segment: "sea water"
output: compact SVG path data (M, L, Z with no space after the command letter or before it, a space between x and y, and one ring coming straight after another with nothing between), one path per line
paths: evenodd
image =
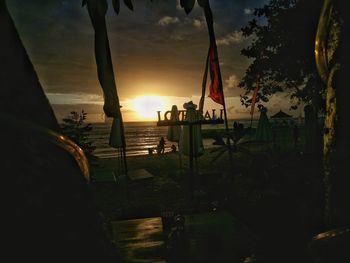
M161 126L157 126L156 122L125 122L124 126L126 145L126 155L128 156L143 155L148 154L148 149L156 147L161 137L164 137L166 141L165 148L165 152L171 152L171 145L173 144L177 147L177 143L168 141L166 139L168 127ZM111 122L107 122L105 123L92 123L92 130L89 135L89 140L93 141L93 144L96 148L94 152L94 155L100 158L112 158L118 156L117 149L113 148L108 145L111 128ZM218 125L203 125L202 129L225 129L225 124L220 124ZM213 147L214 139L203 139L203 144L205 149ZM250 120L239 120L240 123L243 123L244 127L248 127L250 124ZM233 120L228 122L229 129L233 128ZM257 121L253 119L252 127L256 127Z

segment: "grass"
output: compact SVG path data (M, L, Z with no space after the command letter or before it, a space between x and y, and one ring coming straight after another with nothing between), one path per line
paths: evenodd
M196 208L221 198L229 191L234 179L236 183L243 183L243 191L248 191L251 186L246 183L254 184L251 179L254 173L261 174L263 169L268 170L282 163L293 155L298 155L304 147L304 139L302 135L295 146L290 128L279 131L275 145L270 143L262 144L253 143L240 145L230 158L228 153L227 146L217 146L212 149L207 149L203 155L197 158L195 162L198 166L195 174L197 190L195 201L188 201L189 157L172 153L127 157L128 170L144 169L154 175L154 182L152 186L141 185L128 188L123 179L119 184L109 183L93 183L92 187L96 202L98 206L108 218L116 219L137 216L141 217L160 213L163 209L188 210L190 205ZM98 176L99 171L118 171L118 159L99 159L96 165L92 167L92 176ZM215 133L223 131L207 131L204 137L216 136ZM236 176L246 174L242 182L238 182ZM301 136L304 131L300 131Z
M128 187L125 183L92 183L91 186L97 206L108 220L114 220L156 216L160 216L162 211L169 210L189 215L201 214L210 212L214 207L230 214L236 219L234 233L235 237L234 241L226 239L225 234L219 237L214 233L220 233L220 223L216 225L203 219L203 225L197 225L195 235L204 235L209 243L203 243L197 249L206 250L205 246L209 244L215 247L215 240L220 239L223 244L234 244L236 251L240 249L240 254L233 255L237 260L248 255L256 245L256 237L259 237L261 247L270 243L271 247L263 247L266 252L274 246L282 253L286 253L286 247L293 247L294 242L301 240L301 236L313 230L304 231L308 224L314 224L317 220L318 198L316 192L320 179L316 177L319 173L314 169L317 165L315 156L303 153L305 139L301 136L295 146L291 131L287 130L276 138L276 145L268 144L248 144L239 146L230 159L226 146L221 146L208 150L197 159L198 166L195 179L196 191L193 199L188 198L189 159L185 156L181 156L181 162L178 154L170 153L159 155L151 155L128 157L127 161L129 170L144 168L155 176L153 184L140 184ZM100 169L115 171L119 162L115 159L100 159L97 166L92 169L92 175ZM291 230L290 238L285 240L282 234L287 224ZM230 226L226 226L226 221L220 219L222 226L230 233ZM213 233L204 225L212 225Z

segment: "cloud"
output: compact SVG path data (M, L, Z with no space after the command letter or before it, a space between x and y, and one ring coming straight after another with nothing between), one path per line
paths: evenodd
M181 21L182 22L181 25L188 27L188 26L192 26L197 29L201 29L205 27L206 25L205 17L203 16L201 17L190 18L186 17L183 22Z
M184 20L180 20L178 17L174 16L164 16L156 23L161 26L165 26L177 24L181 26L186 26L191 25L196 28L199 29L204 27L205 25L205 19L203 18L187 18L187 16Z
M226 98L230 97L234 97L239 98L239 96L242 92L243 91L239 88L237 86L239 82L239 77L235 74L230 74L224 81L223 79L224 93Z
M177 17L163 16L165 17L163 17L158 21L158 25L163 26L171 25L172 24L176 24L180 22L179 18Z
M92 104L51 104L52 107L55 115L58 121L62 123L62 119L67 117L72 111L80 112L83 110L87 113L86 117L87 117L86 121L87 123L96 122L103 122L104 120L104 116L103 112L102 105Z
M254 10L250 8L245 8L244 10L244 14L247 15L252 15L254 12Z
M204 21L202 20L197 19L193 19L193 26L197 28L202 28L204 25Z
M244 38L241 32L236 30L236 31L230 33L225 36L224 37L217 40L217 45L228 45L240 43L242 42Z
M228 79L225 80L225 85L226 83L225 87L228 89L235 88L238 84L238 79L236 75L232 74L233 75L230 75Z
M234 106L230 106L227 111L230 113L235 113L235 111L236 107Z
M99 95L95 94L75 93L46 93L47 96L50 102L50 103L55 104L67 105L72 104L91 104L102 105L103 103L103 97Z
M179 33L175 33L175 34L170 35L170 38L177 41L181 41L185 39L185 36L183 34Z

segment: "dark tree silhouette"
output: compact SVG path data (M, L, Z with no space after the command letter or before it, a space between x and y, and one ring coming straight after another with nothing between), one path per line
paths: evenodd
M91 159L93 152L97 148L93 145L93 141L89 140L88 135L92 131L92 127L91 123L86 123L86 118L87 114L83 109L80 113L73 111L66 117L62 119L63 123L61 125L61 130L62 134L63 134L69 138L79 146L84 152L87 157Z
M296 108L300 101L308 103L317 102L317 108L322 107L325 91L324 87L320 82L316 69L314 55L314 43L318 20L322 1L314 0L272 0L261 8L256 8L254 12L255 18L251 20L247 26L242 29L243 35L247 37L253 37L252 43L241 51L242 55L253 60L247 70L245 75L238 86L246 90L245 94L241 97L241 103L247 106L251 104L251 99L249 95L255 88L257 76L259 76L260 89L257 97L257 101L266 102L272 94L280 92L288 92L294 103L293 108Z

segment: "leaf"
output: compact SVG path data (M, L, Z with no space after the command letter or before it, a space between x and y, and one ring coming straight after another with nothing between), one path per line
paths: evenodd
M133 5L131 0L124 0L125 5L131 10L133 10Z
M87 0L83 0L82 3L82 7L86 5L87 4Z
M180 0L180 4L182 8L183 7L185 10L186 14L189 14L192 10L194 6L195 2L195 0Z
M113 6L114 10L117 14L119 14L120 8L120 1L118 0L113 0L112 4L113 2Z

